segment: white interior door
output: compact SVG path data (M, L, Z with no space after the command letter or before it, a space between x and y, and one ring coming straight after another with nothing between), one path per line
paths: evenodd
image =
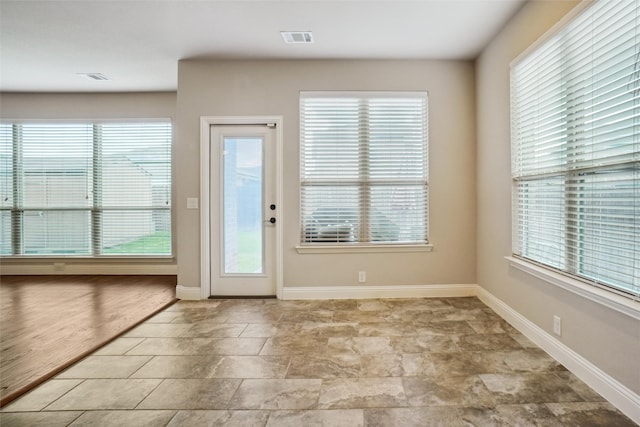
M278 222L276 199L275 160L275 129L264 125L212 125L210 135L210 198L211 294L215 296L263 296L276 294L276 229Z

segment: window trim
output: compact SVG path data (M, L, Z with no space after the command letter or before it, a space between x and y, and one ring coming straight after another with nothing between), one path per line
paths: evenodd
M20 119L4 118L0 119L0 123L13 126L34 124L43 125L86 124L92 126L95 131L96 126L112 124L161 123L168 123L171 127L170 133L171 141L170 156L171 178L171 187L170 191L171 203L168 207L142 207L137 210L157 210L168 211L171 224L171 235L170 254L135 254L127 255L95 253L87 254L53 254L31 255L15 252L22 252L22 236L18 236L18 239L12 238L13 253L9 255L0 255L0 261L10 263L37 263L43 260L50 262L71 262L83 264L95 262L126 262L137 263L145 261L152 261L162 263L174 262L176 258L175 219L175 211L173 198L174 178L173 152L174 134L174 120L170 117L130 117L128 118L76 118L54 119ZM87 211L90 215L90 223L93 228L95 213L113 210L121 211L131 209L135 211L136 207L126 208L97 208L95 202L93 206L68 208L26 208L21 209L11 208L12 228L21 232L21 228L14 227L14 217L16 212L33 210L42 211ZM92 238L88 246L93 250L97 242ZM14 170L19 159L13 155ZM94 137L92 142L95 151L96 138ZM14 153L16 142L14 135L13 147ZM16 245L20 246L21 251L16 251ZM17 178L22 179L21 174ZM94 164L97 159L93 158Z
M401 243L397 244L381 244L377 245L365 244L355 244L351 245L337 244L332 245L325 243L315 244L310 243L302 245L302 244L296 246L296 251L300 254L322 254L355 253L399 253L422 252L433 252L433 244L405 244Z
M623 314L636 320L640 320L640 297L634 297L627 294L623 294L607 287L606 289L578 279L572 276L555 271L548 267L514 255L504 257L508 262L510 267L514 268L534 277L556 286L594 302Z
M430 222L429 195L429 140L428 131L429 127L428 118L429 114L428 107L429 91L355 91L351 90L317 91L310 91L301 91L299 95L299 103L306 98L357 98L361 102L366 99L385 98L395 98L424 99L426 103L425 115L426 143L425 161L427 165L426 180L426 209L424 233L425 242L385 242L377 243L368 241L351 243L343 242L332 243L326 242L303 242L300 238L295 248L298 254L373 253L389 253L432 252L434 247L429 237ZM302 208L302 196L300 202L298 220L298 230L302 229L303 225ZM300 128L302 124L301 112L299 110ZM302 190L302 185L299 180L299 195ZM302 135L299 135L300 147L302 146ZM366 223L361 223L360 228L367 227ZM302 161L299 166L301 172Z

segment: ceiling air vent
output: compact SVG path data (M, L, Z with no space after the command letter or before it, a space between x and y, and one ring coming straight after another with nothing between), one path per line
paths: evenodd
M96 81L107 81L111 80L109 77L103 74L99 73L78 73L78 75L89 80Z
M308 31L281 31L281 35L285 43L289 44L290 43L313 43L313 37L312 32Z

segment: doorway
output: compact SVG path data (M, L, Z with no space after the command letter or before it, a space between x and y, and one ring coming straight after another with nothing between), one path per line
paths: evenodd
M207 181L202 183L203 210L202 215L203 235L207 248L203 243L203 286L209 293L205 296L277 296L281 287L281 216L280 200L281 174L279 164L281 148L281 119L273 120L251 118L217 119L209 118L206 153L207 163Z

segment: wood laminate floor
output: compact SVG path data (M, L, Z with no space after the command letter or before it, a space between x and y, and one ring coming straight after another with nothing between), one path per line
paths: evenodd
M4 405L120 335L174 302L176 281L175 276L2 276L0 280L0 387L0 407Z

